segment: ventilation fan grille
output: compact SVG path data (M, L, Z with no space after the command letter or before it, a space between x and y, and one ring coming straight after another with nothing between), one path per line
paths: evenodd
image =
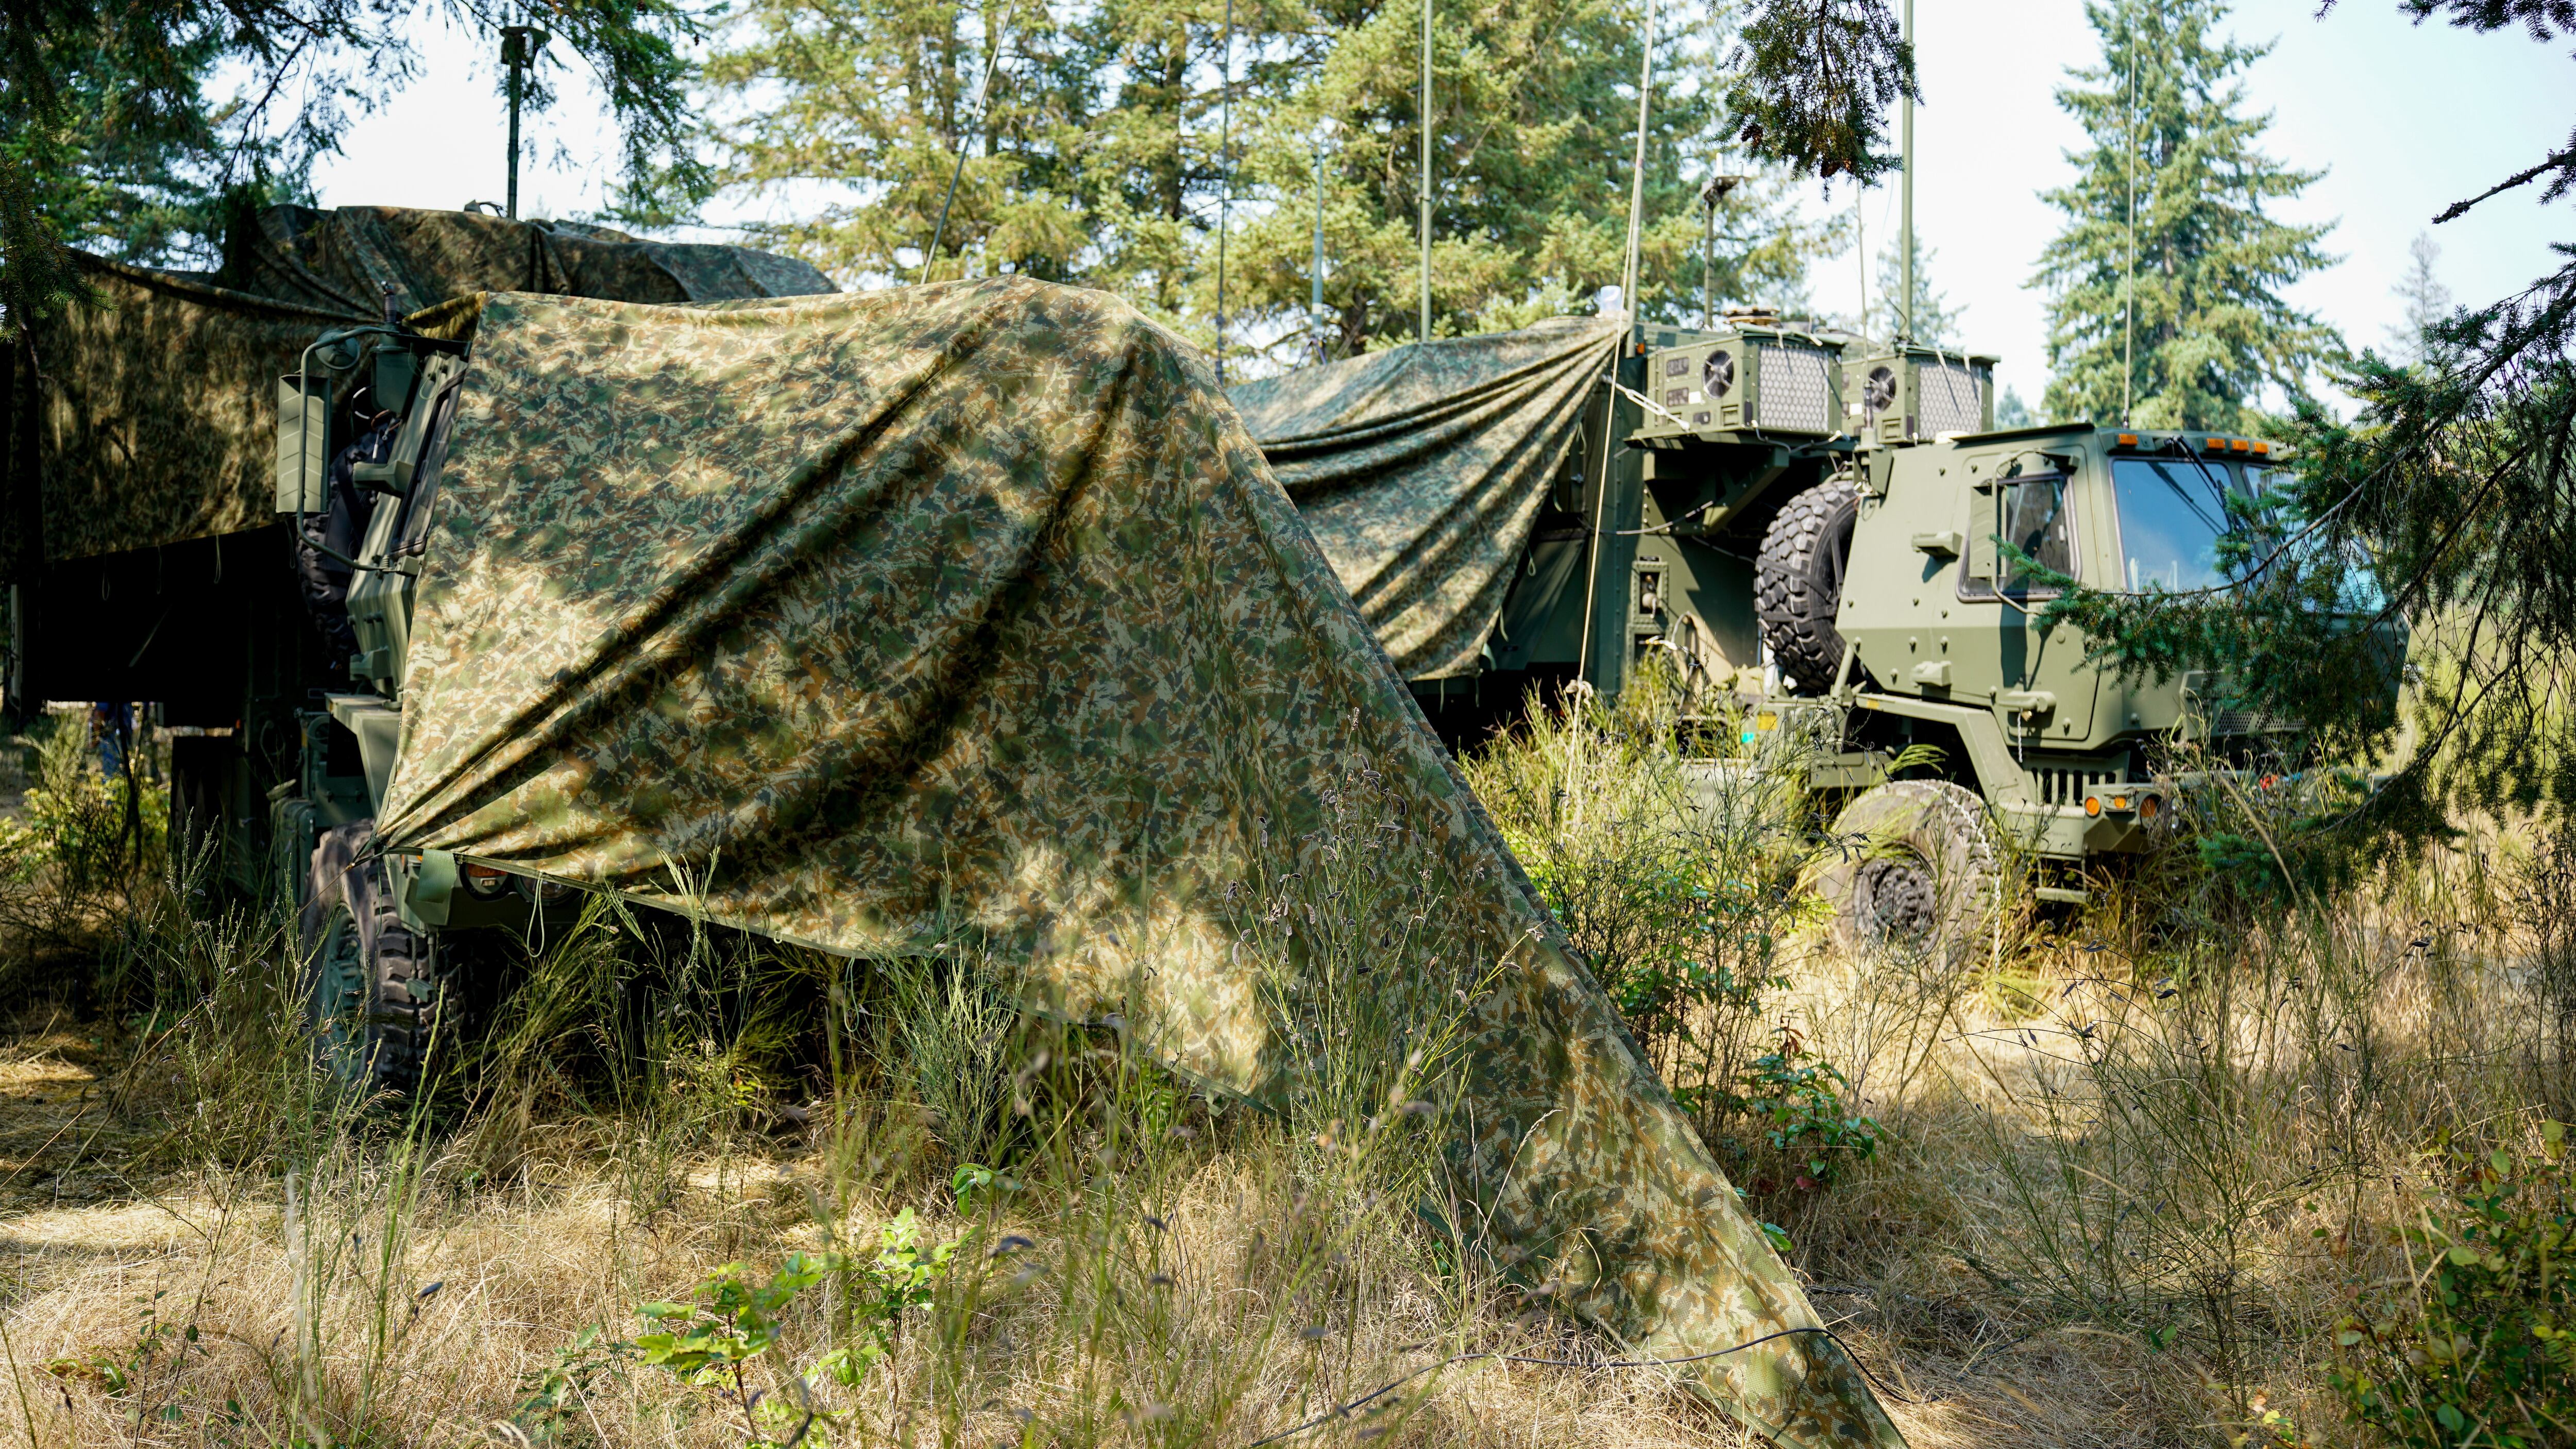
M1833 391L1830 372L1836 355L1823 349L1796 344L1768 343L1760 345L1758 427L1773 431L1824 434L1832 432Z
M1984 379L1972 368L1958 363L1927 363L1917 366L1918 429L1921 436L1936 436L1949 432L1979 432L1985 428Z

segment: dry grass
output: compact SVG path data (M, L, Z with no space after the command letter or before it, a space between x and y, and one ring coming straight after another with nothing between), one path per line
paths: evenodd
M5 1316L22 1401L0 1419L34 1443L484 1443L520 1412L535 1380L590 1324L633 1333L637 1304L680 1294L717 1264L823 1246L814 1197L831 1195L831 1152L782 1148L702 1167L672 1207L639 1222L611 1170L562 1162L500 1190L453 1193L433 1166L391 1264L369 1238L389 1221L382 1172L350 1158L320 1187L300 1186L292 1218L269 1184L204 1180L150 1200L26 1214L8 1224L28 1293ZM1288 1427L1426 1361L1415 1345L1457 1343L1553 1355L1594 1347L1542 1320L1514 1323L1426 1271L1412 1231L1389 1216L1320 1224L1321 1205L1300 1191L1276 1136L1240 1137L1157 1165L1158 1186L1118 1232L1061 1212L970 1223L931 1198L910 1204L939 1239L1019 1234L1036 1240L1012 1261L1048 1260L1052 1269L1015 1292L991 1282L962 1341L947 1341L926 1321L860 1394L818 1393L841 1417L833 1442L1016 1442L1026 1416L1066 1442L1245 1441ZM1658 1383L1480 1363L1443 1372L1388 1422L1390 1443L1679 1445L1731 1441L1702 1407ZM621 1444L728 1444L745 1438L730 1405L667 1374L632 1367L594 1381L563 1437ZM820 1303L795 1314L773 1360L810 1364L831 1337ZM1326 1236L1330 1279L1282 1264L1282 1242L1304 1220ZM869 1236L898 1204L862 1199L842 1222L844 1236ZM161 1324L196 1328L194 1341L150 1334L145 1309ZM87 1364L131 1365L118 1393ZM1348 1442L1365 1422L1310 1434L1308 1442ZM794 1388L771 1371L753 1381L774 1395ZM1104 1334L1096 1343L1061 1331L1075 1321Z
M422 1119L341 1100L310 1069L267 917L204 921L145 889L95 949L115 1018L29 1002L0 1057L1 1436L34 1444L727 1444L805 1434L805 1444L1251 1444L1458 1352L1598 1357L1612 1346L1533 1309L1405 1207L1427 1185L1418 1136L1316 1151L1316 1121L1217 1109L1104 1034L997 1014L969 951L872 975L738 944L637 934L607 916L550 944L467 1074ZM1765 884L1724 902L1735 986L1657 997L1668 1069L1699 1062L1703 1130L1781 1227L1819 1310L1902 1396L1890 1412L1917 1447L2368 1444L2330 1390L2334 1324L2366 1296L2413 1280L2390 1230L2423 1212L2434 1143L2528 1144L2549 1104L2571 1101L2570 858L2490 832L2331 896L2260 897L2173 859L2110 882L2080 920L2014 924L2000 968L1835 955L1798 899L1796 807L1764 786L1727 816L1674 811L1653 753L1605 735L1592 755L1485 762L1485 784L1518 775L1532 809L1556 807L1559 776L1612 760L1640 804L1563 829L1500 809L1511 830L1558 829L1533 859L1561 911L1616 937L1632 983L1710 920L1657 917L1676 880L1635 870L1622 850ZM1442 1369L1292 1442L1637 1448L1741 1443L1720 1417L1652 1370L1590 1372L1479 1360ZM922 1304L892 1313L891 1354L844 1386L817 1366L866 1334L865 1274L845 1272L795 1296L743 1378L697 1385L607 1345L651 1330L637 1312L741 1261L755 1287L798 1251L876 1260L885 1226L908 1210L925 1243L956 1247ZM1874 1118L1877 1148L1800 1187L1722 1094L1766 1034L1784 1027L1847 1078L1845 1109ZM1318 1102L1383 1098L1385 1062L1328 1063ZM952 1173L972 1158L1010 1179L962 1212ZM1363 974L1356 959L1316 966L1328 989ZM671 1007L648 1021L613 1006L648 993Z

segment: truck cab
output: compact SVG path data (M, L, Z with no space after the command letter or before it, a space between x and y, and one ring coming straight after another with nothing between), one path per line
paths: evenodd
M2129 678L2090 656L2093 641L2044 617L2066 579L2113 591L2186 593L2227 587L2219 546L2235 514L2258 497L2282 452L2268 441L2238 436L2071 425L1954 436L1873 455L1863 473L1834 624L1850 660L1825 696L1862 717L1847 733L1857 767L1903 743L1955 736L1968 776L2015 844L2040 857L2067 860L2139 847L2173 790L2152 778L2151 747L2177 737L2259 736L2265 723L2241 712L2213 712L2201 677Z

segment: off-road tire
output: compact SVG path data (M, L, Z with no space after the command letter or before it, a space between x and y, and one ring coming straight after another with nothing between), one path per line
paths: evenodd
M1860 498L1852 480L1829 478L1787 499L1766 529L1756 559L1756 616L1787 689L1800 695L1823 695L1831 690L1846 646L1835 625ZM1855 667L1855 676L1866 683L1866 674Z
M315 851L312 887L303 914L307 959L305 1009L318 1056L337 1079L358 1092L407 1094L418 1088L432 1041L455 1024L441 1020L452 997L437 932L416 931L402 919L381 858L364 855L370 827L363 823L329 831Z
M1949 781L1913 780L1886 783L1865 793L1842 811L1831 833L1842 857L1822 873L1818 890L1833 908L1833 935L1846 950L1897 950L1953 968L1980 958L2000 910L2003 871L1982 800L1972 792Z

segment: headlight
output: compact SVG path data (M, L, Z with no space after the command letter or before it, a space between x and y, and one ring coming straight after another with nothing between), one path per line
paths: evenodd
M552 904L570 897L576 888L566 883L530 876L521 876L516 879L517 888L525 898L541 904Z
M510 888L510 874L491 865L469 862L461 866L461 878L469 894L479 900L496 900Z

